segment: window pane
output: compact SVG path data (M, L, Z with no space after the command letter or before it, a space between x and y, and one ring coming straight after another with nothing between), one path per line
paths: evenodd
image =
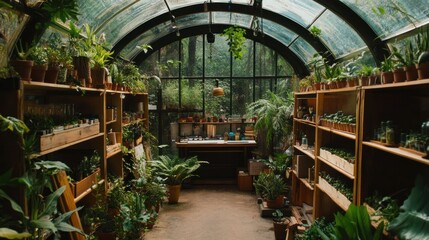
M298 37L295 41L290 47L290 49L306 63L309 63L313 57L317 52L309 43L300 37Z
M263 8L264 8L287 17L301 25L305 27L311 24L314 20L324 9L321 5L318 4L311 0L263 0Z
M271 49L261 44L257 43L256 46L256 76L275 76L275 62L275 52Z
M246 105L252 102L253 100L253 80L251 79L233 79L232 82L232 86L231 90L232 94L232 114L234 115L238 115L242 116L245 115L246 111Z
M245 49L245 53L243 55L242 59L240 60L233 59L233 76L248 77L254 76L253 75L253 41L250 40L246 40L244 48Z
M190 77L202 76L203 62L203 43L204 39L202 35L193 37L182 39L182 72L183 76L187 77L192 76Z
M175 109L175 110L179 108L179 82L177 79L173 80L168 79L162 81L162 104L163 109Z
M278 58L278 65L277 63L278 71L278 76L290 76L294 75L294 71L292 67L289 62L287 62L284 58L279 55Z
M255 99L257 100L263 98L266 92L272 88L270 88L272 80L274 83L274 79L266 78L259 78L261 79L256 79L255 94Z
M190 79L191 80L186 79L182 79L181 82L181 109L186 111L187 110L193 111L196 110L202 110L202 106L203 100L202 96L203 92L203 87L202 80Z
M381 38L387 37L392 34L405 27L411 25L412 22L417 23L428 18L428 0L405 0L397 1L387 0L367 1L345 0L340 0L342 1L362 17L374 30ZM381 7L386 13L381 14L373 10ZM422 9L423 6L426 10Z
M327 10L313 25L318 27L322 30L321 35L322 40L332 51L335 57L340 57L346 54L348 54L366 46L365 44L358 34L348 25L341 19L330 11Z
M230 89L229 80L219 80L219 86L223 88L225 95L223 96L213 96L213 87L217 85L214 79L205 79L205 112L207 117L215 116L218 117L223 115L225 116L229 115L230 111Z
M174 42L160 49L160 64L164 65L165 67L163 71L161 71L161 77L178 77L179 75L179 42Z
M225 37L223 37L217 34L215 37L215 43L209 43L205 44L206 50L206 56L205 64L206 62L205 71L205 75L211 77L225 77L230 75L230 54L228 51L229 47Z

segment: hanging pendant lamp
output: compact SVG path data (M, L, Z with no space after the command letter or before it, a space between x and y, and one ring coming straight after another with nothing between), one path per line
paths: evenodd
M220 87L219 86L219 80L216 79L215 82L216 80L216 87L213 88L213 96L224 96L224 89Z

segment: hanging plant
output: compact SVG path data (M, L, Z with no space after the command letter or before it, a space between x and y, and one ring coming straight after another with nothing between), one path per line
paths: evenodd
M229 50L233 55L234 59L241 60L243 56L246 51L243 47L244 44L246 39L244 35L246 32L246 30L242 28L236 26L232 26L225 29L221 36L227 37L228 44L229 46Z

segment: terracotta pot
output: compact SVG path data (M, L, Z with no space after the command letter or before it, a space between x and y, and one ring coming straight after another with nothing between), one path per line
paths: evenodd
M105 84L106 84L105 80L106 74L106 69L104 68L92 68L91 71L91 77L93 86L97 88L104 88Z
M55 65L50 65L47 70L46 72L45 79L44 81L48 83L57 83L58 75L59 75L60 67Z
M381 74L382 80L382 84L384 84L393 83L394 79L394 77L393 72L382 72L382 76Z
M286 231L287 225L283 220L282 222L278 221L273 221L273 222L275 237L276 240L285 240L286 238Z
M339 80L341 81L337 81L337 84L338 88L343 88L347 87L347 81L344 79Z
M337 89L337 85L336 82L333 82L329 83L329 89Z
M273 200L265 199L268 208L275 209L282 208L284 205L284 196L282 195L278 196L277 197L277 198Z
M168 193L169 191L168 202L170 204L174 204L178 203L179 198L180 194L181 185L168 185Z
M73 58L73 63L74 67L77 72L77 78L81 81L82 85L82 86L86 86L89 87L92 85L91 72L90 64L90 60L88 57L80 56L76 56L74 57Z
M369 81L369 85L377 85L381 83L380 78L380 76L378 75L372 75L368 78L370 79Z
M347 86L349 87L353 87L357 85L359 84L357 84L358 80L357 78L350 78L352 79L348 79L347 82Z
M406 81L413 81L418 79L418 75L417 70L415 65L409 65L411 66L404 67L404 69L406 76Z
M363 76L360 78L360 85L363 86L368 86L369 84L369 80L370 82L369 77Z
M42 82L44 82L44 80L48 67L45 63L45 65L34 65L31 72L31 77L33 81Z
M20 76L21 78L21 80L27 81L31 81L31 73L34 62L31 60L12 60L14 61L10 61L10 64Z
M394 83L403 82L406 80L406 75L404 70L402 69L404 68L398 68L393 71L394 79Z
M314 83L313 85L313 89L316 90L316 91L321 89L321 83Z
M424 62L426 63L416 64L416 66L418 73L418 79L420 80L425 79L429 79L429 62Z

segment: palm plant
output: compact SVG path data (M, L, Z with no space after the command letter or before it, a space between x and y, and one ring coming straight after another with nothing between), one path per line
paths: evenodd
M252 103L247 106L247 116L256 116L257 120L255 124L255 129L259 135L265 135L262 157L266 157L272 154L273 150L273 138L282 141L287 138L291 131L291 120L294 107L293 102L293 94L282 89L277 94L268 90L266 97L258 100Z

